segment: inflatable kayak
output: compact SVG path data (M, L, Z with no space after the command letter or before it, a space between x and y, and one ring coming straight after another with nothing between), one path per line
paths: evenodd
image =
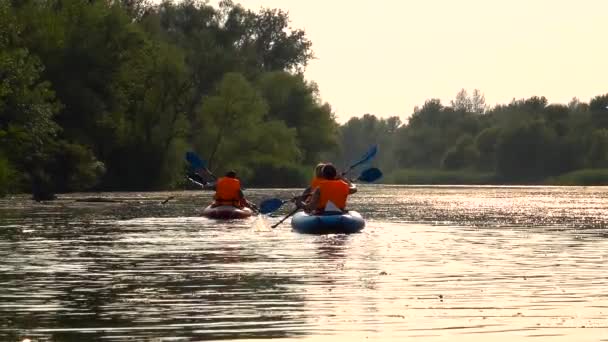
M237 219L250 217L254 212L249 208L239 208L232 206L224 205L226 206L219 206L213 207L210 205L203 210L202 215L209 218L218 219Z
M358 232L364 228L365 222L359 213L355 211L349 211L346 213L331 213L320 215L313 215L302 212L296 213L292 219L291 224L294 230L301 233L310 234L323 234L342 233L346 234Z

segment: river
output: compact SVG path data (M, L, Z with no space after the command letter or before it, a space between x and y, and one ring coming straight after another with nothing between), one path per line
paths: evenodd
M364 186L350 199L350 208L361 212L368 224L360 234L312 236L292 232L288 221L272 231L253 229L254 219L221 223L197 216L212 194L206 192L66 194L50 203L34 203L25 196L14 196L0 200L0 341L192 341L222 339L269 339L325 341L406 341L608 341L608 187L517 187L381 186ZM275 196L287 198L297 190L252 189L245 192L256 201ZM103 197L116 202L91 203L79 201L88 196ZM280 220L279 216L264 219L271 223ZM169 196L175 197L164 204L160 203ZM292 209L286 205L281 215Z

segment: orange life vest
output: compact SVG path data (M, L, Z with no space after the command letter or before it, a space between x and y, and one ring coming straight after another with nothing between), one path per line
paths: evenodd
M325 181L325 179L324 178L316 177L311 181L311 185L310 186L313 192L319 186L321 182Z
M241 206L240 195L241 186L239 180L235 178L226 177L222 177L217 180L216 187L216 192L214 197L216 204L221 205L226 205Z
M346 206L346 201L349 194L349 185L342 180L325 180L319 183L320 197L319 202L316 210L324 210L325 206L326 206L328 201L330 201L343 211Z

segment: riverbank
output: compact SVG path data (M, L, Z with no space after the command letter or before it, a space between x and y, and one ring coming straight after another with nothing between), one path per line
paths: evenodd
M385 184L414 185L516 185L552 185L575 186L595 186L608 185L608 169L583 169L567 173L557 176L535 181L506 181L497 176L495 173L487 173L465 170L451 171L432 169L428 170L414 169L402 169L389 173L381 182Z

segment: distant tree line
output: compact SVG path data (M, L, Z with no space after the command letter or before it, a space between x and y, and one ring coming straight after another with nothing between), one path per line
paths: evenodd
M537 183L547 179L578 170L602 170L601 182L608 184L608 152L608 94L594 97L588 104L575 99L568 104L549 104L545 97L533 97L490 108L486 104L481 91L475 90L470 96L463 88L449 105L444 105L437 99L428 100L422 107L416 108L406 124L402 124L398 117L382 119L370 114L351 119L339 129L341 150L336 154L327 156L344 163L355 157L354 152L363 150L368 144L379 143L382 151L377 162L385 171L393 175L386 181L401 183L438 182L432 179L452 175L453 182L484 183Z
M375 162L385 171L387 182L407 182L413 169L432 176L430 170L485 176L480 182L532 182L576 170L608 168L608 95L599 96L584 104L575 99L567 105L551 105L541 96L489 108L479 90L469 95L463 89L448 106L433 98L417 109L404 125L397 116L382 120L372 115L354 118L339 127L329 104L321 102L316 84L303 78L303 70L313 56L311 43L302 30L290 28L288 14L276 9L248 10L228 0L216 6L197 0L152 4L144 0L0 0L0 195L12 192L31 192L35 199L51 199L55 193L85 190L159 190L184 186L184 152L192 149L208 161L212 171L219 173L234 168L249 186L303 186L310 176L310 166L324 159L344 165L360 156L372 143L379 143L381 151Z
M322 151L337 146L336 123L329 105L320 101L316 85L304 79L302 72L313 55L310 42L303 31L290 28L288 14L277 9L248 10L230 1L222 1L216 8L202 1L165 2L154 6L143 0L8 0L0 2L0 192L32 192L36 199L52 198L54 193L87 189L116 190L148 190L174 188L184 182L184 152L192 149L208 160L211 170L219 173L235 168L245 180L258 185L296 185L309 175L301 166L316 163Z

